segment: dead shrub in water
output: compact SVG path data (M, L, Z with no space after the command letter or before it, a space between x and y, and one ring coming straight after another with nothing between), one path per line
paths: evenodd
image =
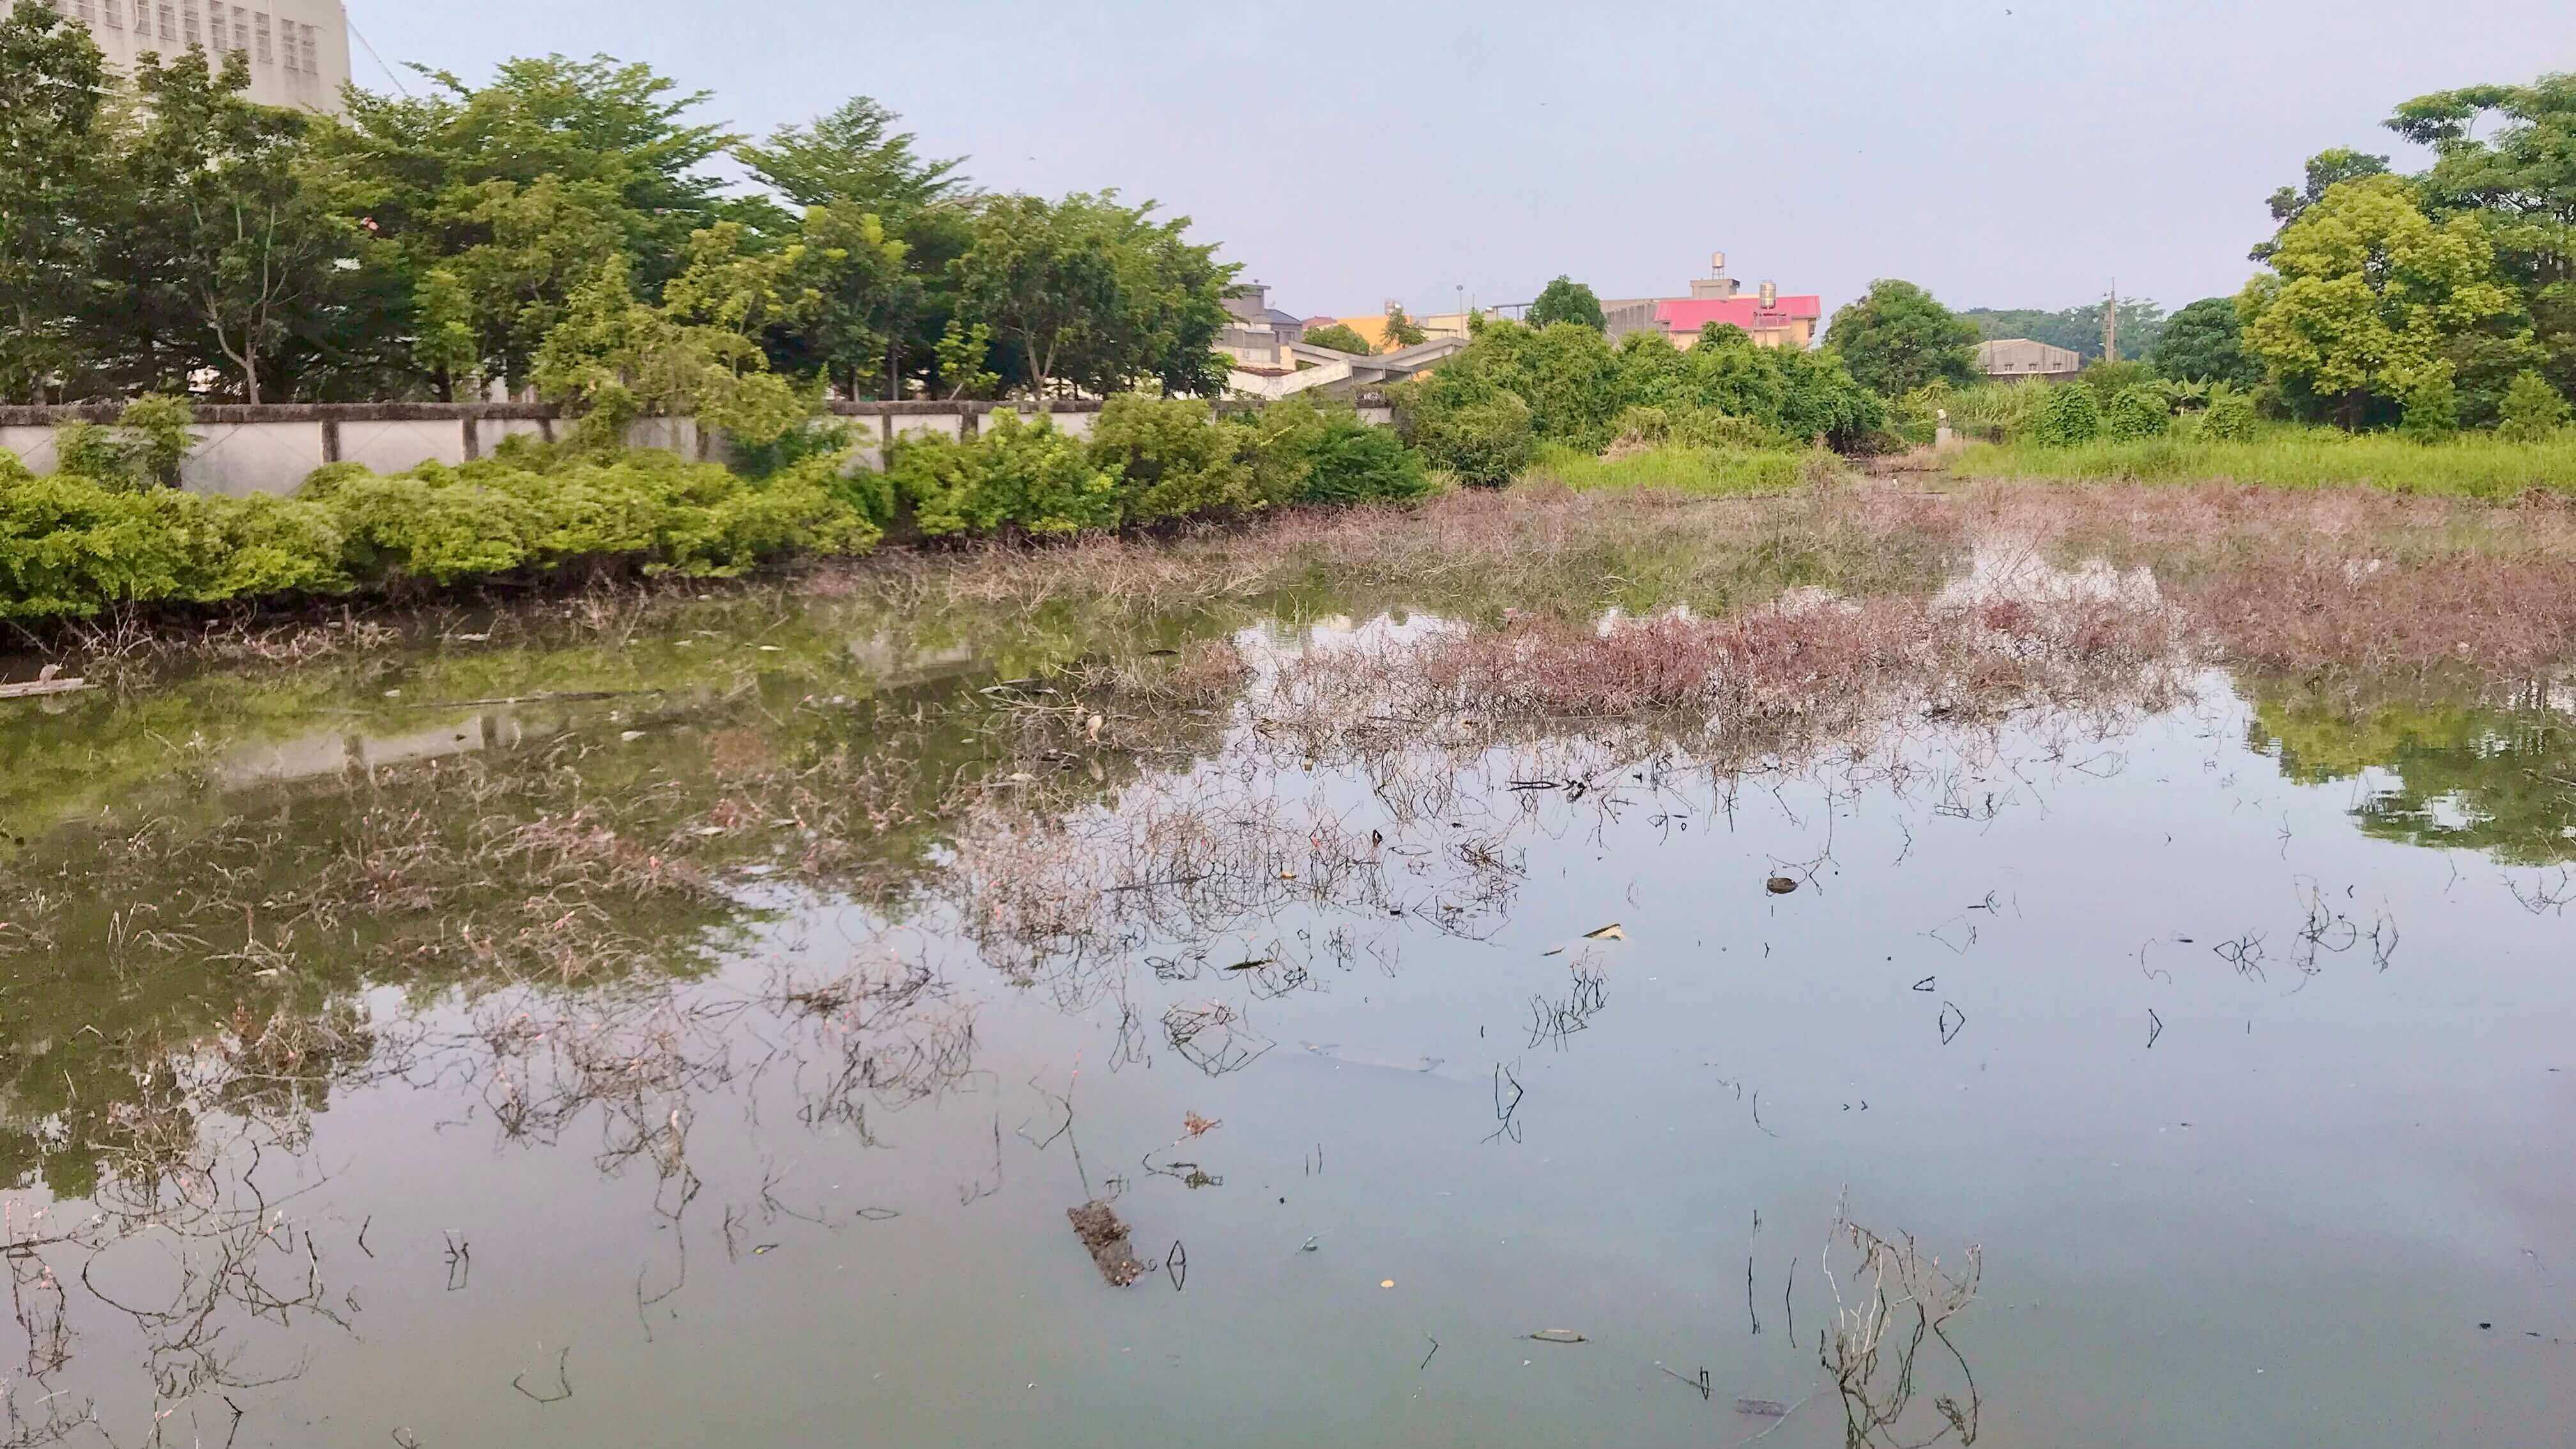
M2168 613L2098 598L1948 608L1918 597L1847 601L1809 597L1718 620L1673 614L1582 629L1549 619L1518 619L1499 629L1455 631L1393 646L1308 653L1288 665L1264 718L1300 738L1348 748L1367 737L1352 726L1390 720L1407 728L1454 720L1494 728L1516 721L1570 723L1682 717L1713 738L1868 730L1916 705L1943 713L1991 713L2113 685L2124 696L2158 673L2174 642Z
M2466 668L2528 676L2565 663L2576 648L2576 563L2456 558L2392 567L2374 561L2292 560L2235 570L2202 583L2185 596L2194 615L2228 660L2278 671L2384 678Z
M1974 1301L1982 1274L1981 1251L1972 1245L1956 1275L1943 1269L1939 1258L1924 1255L1911 1235L1884 1238L1838 1215L1822 1266L1834 1290L1836 1308L1829 1336L1820 1335L1819 1363L1832 1377L1845 1409L1847 1449L1922 1449L1955 1435L1962 1444L1975 1443L1981 1404L1971 1370L1946 1331L1946 1324ZM1927 1339L1937 1341L1958 1370L1963 1393L1935 1393L1931 1406L1940 1428L1908 1419L1929 1375L1917 1362ZM1845 1241L1862 1259L1852 1274L1853 1299L1845 1300L1842 1282L1833 1276L1831 1246Z

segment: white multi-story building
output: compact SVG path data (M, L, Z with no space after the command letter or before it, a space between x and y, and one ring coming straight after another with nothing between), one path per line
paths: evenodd
M347 19L340 0L255 0L243 5L220 0L51 0L55 9L86 26L112 67L129 71L136 55L157 52L167 63L184 54L190 45L202 46L210 57L237 50L247 56L251 80L248 98L271 105L336 112L351 74Z

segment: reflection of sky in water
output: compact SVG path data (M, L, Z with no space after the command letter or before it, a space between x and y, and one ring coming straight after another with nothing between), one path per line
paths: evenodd
M1822 1255L1834 1210L1945 1255L1983 1248L1982 1298L1952 1329L1976 1376L1984 1445L2444 1443L2550 1443L2576 1415L2566 1274L2576 1272L2566 919L2528 894L2546 873L2465 850L2423 849L2367 813L2427 774L2422 721L2382 736L2332 714L2309 719L2210 673L2194 706L2113 727L2037 712L1999 734L1916 726L1865 754L1734 777L1557 742L1333 768L1303 763L1238 725L1212 754L1126 785L1077 820L1095 888L1154 880L1117 827L1184 807L1262 835L1272 876L1225 893L1113 895L1099 940L980 949L955 929L981 898L933 898L894 923L765 882L758 899L783 910L712 982L533 987L467 1001L385 985L365 998L380 1025L422 1035L404 1080L335 1091L309 1142L262 1171L350 1324L239 1322L236 1380L186 1397L173 1423L218 1443L241 1402L240 1445L413 1440L423 1444L1734 1443L1771 1425L1730 1411L1738 1395L1796 1404L1824 1385L1815 1347L1852 1264ZM2159 603L2152 578L1991 543L1940 601ZM608 706L367 733L365 762L621 739ZM1234 635L1259 697L1298 651L1402 646L1459 626L1422 614L1268 624ZM517 1138L500 1123L547 1083L546 1052L604 1025L588 1070L643 1080L632 1121L595 1109ZM1188 1277L1106 1289L1063 1217L1087 1196L1113 1196L1149 1262L1184 1246ZM141 1338L110 1326L89 1337L63 1382L138 1435ZM776 1002L863 961L921 968L938 989L804 1016ZM221 754L226 784L338 771L352 736L327 724L299 743ZM1171 1024L1213 1004L1268 1050L1193 1065ZM2470 718L2450 765L2523 772L2543 745ZM972 1067L918 1101L903 1083L971 1026ZM1764 1443L1840 1443L1829 1389ZM2432 830L2462 833L2494 813L2445 788L2420 804ZM106 1271L137 1298L174 1288L147 1245ZM496 1071L486 1039L512 1020L555 1037ZM1924 1414L1964 1381L1927 1359ZM980 819L958 818L956 859L976 860Z

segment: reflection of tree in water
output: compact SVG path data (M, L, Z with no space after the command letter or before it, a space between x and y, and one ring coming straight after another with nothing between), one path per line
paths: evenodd
M873 957L818 975L747 960L768 901L830 896L966 937L989 964L1069 1010L1119 1006L1118 1062L1143 1064L1158 1045L1207 1072L1239 1070L1266 1048L1265 1004L1367 968L1391 972L1406 936L1491 937L1518 902L1529 848L1637 820L1710 821L1754 772L1779 779L1827 761L1843 796L1872 784L1951 789L2034 690L2074 681L1964 639L1959 653L1888 659L1865 695L1725 721L1644 713L1580 721L1428 703L1401 673L1311 674L1269 713L1250 702L1241 662L1185 650L1160 663L1074 664L1033 679L858 701L750 689L624 719L509 750L266 791L228 814L137 806L45 837L0 863L0 977L22 1009L0 1015L0 1166L104 1213L99 1239L12 1229L34 1300L137 1232L199 1231L185 1285L229 1305L190 1321L152 1308L154 1403L197 1411L235 1366L163 1368L199 1345L187 1324L302 1317L355 1245L297 1238L314 1273L293 1283L227 1268L228 1234L261 1221L259 1161L299 1152L332 1091L398 1084L465 1097L504 1143L583 1145L603 1175L643 1183L670 1224L706 1223L732 1255L779 1215L842 1226L868 1212L800 1204L779 1179L713 1184L692 1136L729 1109L751 1130L762 1091L791 1094L800 1123L872 1140L872 1117L943 1094L972 1068L973 1015L921 966ZM2061 716L2066 733L2108 733L2161 691L2119 655L2101 714ZM30 1342L71 1343L81 1320L149 1305L73 1294L30 1319ZM638 1319L687 1281L689 1232L672 1233L674 1258L636 1283ZM390 986L419 1008L372 1023L352 1003ZM1967 690L1943 672L1965 658L1985 682ZM1599 1009L1597 981L1569 1019ZM172 1217L169 1189L198 1216Z
M2270 690L2253 684L2257 715L2248 730L2252 748L2277 755L2286 776L2309 784L2351 778L2376 767L2396 779L2355 805L2353 814L2365 832L2379 838L2433 847L2479 849L2510 865L2550 865L2576 858L2576 718L2550 706L2544 691L2534 687L2500 705L2454 700L2405 700L2366 705L2340 704L2292 689Z

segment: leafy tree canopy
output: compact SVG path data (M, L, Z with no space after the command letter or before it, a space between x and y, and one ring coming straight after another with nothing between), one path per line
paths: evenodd
M2282 231L2271 257L2272 274L2251 281L2239 300L2245 344L2274 374L2323 398L2339 399L2346 425L2356 425L2368 398L2405 398L2427 383L2436 370L2448 381L2453 365L2442 356L2447 338L2512 315L2515 298L2496 278L2493 248L2479 217L2465 214L2436 224L2417 206L2406 183L2390 175L2337 183Z
M2242 321L2233 298L2218 297L2199 300L2171 315L2151 359L2157 373L2165 378L2220 383L2247 389L2262 381L2262 363L2247 354L2242 344Z
M1868 295L1837 310L1829 325L1826 344L1844 360L1854 378L1884 397L1896 397L1939 380L1964 385L1977 379L1974 348L1980 337L1976 327L1950 311L1919 286L1902 280L1882 279L1873 283Z
M1309 329L1303 339L1310 345L1366 356L1373 350L1365 339L1353 329L1338 322L1321 327Z
M1530 308L1527 320L1530 326L1543 328L1558 322L1570 322L1599 331L1607 327L1603 311L1593 290L1561 274L1544 288Z

